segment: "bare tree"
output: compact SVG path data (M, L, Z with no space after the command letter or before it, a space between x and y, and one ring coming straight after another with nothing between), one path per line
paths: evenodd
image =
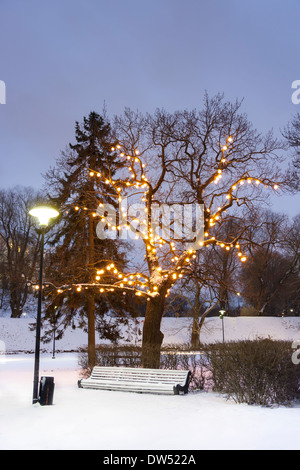
M217 226L215 235L224 242L208 245L205 250L197 250L196 257L191 263L190 268L186 270L183 285L189 298L193 314L191 341L192 348L198 348L200 344L200 333L206 318L213 310L223 308L229 313L231 308L230 304L231 298L235 296L239 289L239 278L238 274L241 268L241 264L235 252L230 247L232 240L235 240L240 232L245 229L245 225L241 226L234 218L228 218L217 230Z
M115 125L119 154L128 164L129 176L112 177L97 172L97 168L89 169L91 178L103 179L117 190L119 203L123 203L126 196L143 203L144 207L142 214L128 215L128 211L123 213L121 222L111 222L104 214L99 215L104 225L119 234L125 228L140 239L144 258L139 268L125 273L115 265L108 263L106 269L95 273L95 284L87 287L104 290L119 289L147 298L147 307L143 329L142 350L142 363L144 367L159 367L161 345L164 337L160 329L166 298L175 283L185 276L199 249L203 250L212 245L227 251L232 250L241 262L247 261L240 241L245 231L243 222L246 209L250 211L263 196L263 187L276 191L284 182L284 176L278 166L282 162L276 152L281 144L269 133L265 136L260 135L240 112L241 103L237 102L233 104L224 101L222 95L211 98L205 96L203 109L199 111L179 111L172 114L160 109L152 115L142 115L127 109L123 115L116 118ZM153 227L154 212L174 203L181 207L183 203L195 204L203 209L204 236L200 241L194 231L193 245L187 242L191 240L187 234L178 238L176 231L176 215L171 219L168 237L163 232L162 214L157 228ZM227 212L236 208L235 217L241 229L232 237L217 237L228 218ZM61 286L62 290L71 286ZM193 223L189 227L191 233Z
M290 185L295 191L299 191L300 187L300 113L297 113L292 119L290 123L286 126L283 132L283 136L284 136L288 145L291 149L294 158L289 170L289 181Z
M9 300L11 311L11 316L17 318L21 316L28 295L26 280L34 278L40 245L40 236L35 232L34 222L28 213L34 201L38 199L38 194L30 188L16 188L11 190L4 190L0 191L0 235L2 250L1 262L2 266L2 290L5 286L9 295Z
M286 216L268 211L261 212L252 216L252 222L251 229L248 230L248 243L249 261L241 273L242 290L244 298L262 315L267 314L271 315L278 314L285 310L285 306L288 302L289 297L293 294L299 285L299 263L300 257L299 216L291 223Z

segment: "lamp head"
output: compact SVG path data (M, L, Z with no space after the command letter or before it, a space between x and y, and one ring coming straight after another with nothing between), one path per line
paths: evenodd
M37 206L39 207L35 207L29 211L29 214L34 217L38 218L40 226L48 226L49 221L51 218L55 218L60 214L57 210L52 208L48 206Z

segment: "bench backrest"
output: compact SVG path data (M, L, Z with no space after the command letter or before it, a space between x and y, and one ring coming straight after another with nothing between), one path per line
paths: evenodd
M105 367L95 366L92 371L90 378L95 379L107 380L111 379L123 381L128 381L132 382L136 381L141 382L158 382L168 384L185 384L189 373L187 370L176 370L154 369L119 367Z

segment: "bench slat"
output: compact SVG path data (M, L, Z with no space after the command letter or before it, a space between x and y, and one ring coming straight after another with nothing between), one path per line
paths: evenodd
M139 384L124 384L111 383L91 382L83 383L82 386L83 388L87 388L107 390L124 391L146 393L144 392L151 393L155 393L174 394L174 388L169 386L168 387L164 386L153 386L149 387L145 385Z
M152 389L159 389L174 390L172 389L174 388L169 385L163 384L152 384L149 388L149 384L135 383L135 384L128 382L119 383L113 382L97 381L87 380L85 383L83 380L83 384L85 384L89 386L104 387L131 388Z
M111 378L117 380L123 380L127 379L134 380L142 381L165 382L170 382L178 381L179 379L180 382L185 381L186 377L186 375L183 377L165 377L145 376L141 377L137 375L126 374L120 375L95 374L94 374L90 377L94 379L102 378L106 378L110 379Z
M137 380L133 381L125 380L120 381L103 378L95 379L90 378L90 379L83 380L82 383L86 383L87 384L91 383L110 384L116 384L122 386L123 384L126 385L130 386L139 385L144 386L149 388L155 386L159 387L160 386L164 387L163 386L171 388L175 385L179 384L177 383L171 382L167 382L141 381ZM185 382L180 382L180 385L184 386Z
M142 375L146 375L169 376L184 376L188 373L186 370L174 371L175 370L160 369L156 370L150 369L137 368L121 367L108 367L110 368L96 366L93 369L92 373L104 373L102 372L115 374L122 373L128 373Z

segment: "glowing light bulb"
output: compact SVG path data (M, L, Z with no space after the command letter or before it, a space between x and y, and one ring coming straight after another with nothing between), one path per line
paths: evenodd
M41 206L31 209L29 212L30 215L37 218L39 221L40 226L47 226L51 218L55 218L60 214L57 210L47 206Z

